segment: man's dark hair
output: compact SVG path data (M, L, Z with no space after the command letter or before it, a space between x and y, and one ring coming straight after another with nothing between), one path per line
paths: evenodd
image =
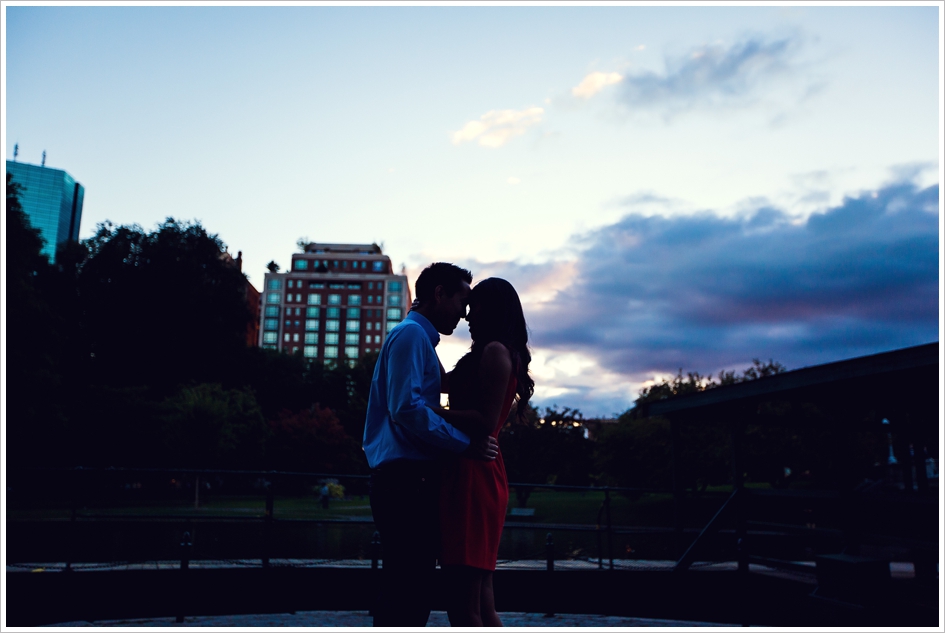
M438 262L430 265L421 272L415 283L416 298L420 306L434 299L435 290L437 286L443 286L446 293L451 295L460 290L464 281L468 284L472 284L472 274L467 270L450 263Z

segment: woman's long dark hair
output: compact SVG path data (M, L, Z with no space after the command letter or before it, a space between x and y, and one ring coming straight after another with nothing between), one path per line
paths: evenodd
M513 373L517 380L516 391L518 398L517 414L520 420L526 419L527 404L534 391L534 382L528 373L531 356L527 343L528 339L527 327L520 299L513 286L506 280L499 278L488 278L478 283L472 290L469 296L469 304L477 308L476 335L471 349L456 365L457 374L475 376L484 349L488 343L495 341L503 343L509 350L512 357Z

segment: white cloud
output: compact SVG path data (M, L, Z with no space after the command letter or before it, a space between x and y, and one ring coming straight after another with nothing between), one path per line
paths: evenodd
M640 44L634 48L634 50L639 51L645 50L646 46L644 44Z
M607 73L596 71L589 74L575 87L571 89L571 94L576 97L586 99L591 97L607 86L620 82L624 78L620 74L615 72Z
M511 185L516 185L520 184L521 180L520 178L512 176L511 176L507 179L507 183Z
M453 133L452 142L457 145L469 141L477 140L481 146L497 148L503 145L511 138L524 134L527 128L541 121L545 109L538 107L533 107L522 110L492 110L483 115L477 120L469 121L459 130Z

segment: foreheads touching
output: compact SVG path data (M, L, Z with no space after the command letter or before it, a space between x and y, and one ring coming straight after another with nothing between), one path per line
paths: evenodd
M424 269L416 280L415 287L418 312L428 318L441 334L451 334L460 319L466 315L472 275L469 271L449 263L437 262Z

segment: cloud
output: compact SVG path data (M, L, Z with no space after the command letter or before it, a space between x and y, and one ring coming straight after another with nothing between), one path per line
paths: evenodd
M687 54L666 60L665 73L644 72L625 77L621 84L619 99L626 106L633 109L662 108L673 113L706 106L729 106L744 103L766 81L776 76L789 74L793 69L792 60L799 43L798 39L787 38L772 40L756 37L727 47L717 44L708 45L690 50Z
M508 177L506 182L511 185L516 185L520 184L521 180L520 178L512 176L511 176L509 177Z
M576 87L572 88L571 93L574 97L588 99L607 86L618 83L622 80L623 76L615 72L606 73L602 72L592 72L585 77Z
M840 204L799 222L796 215L768 204L734 217L708 211L686 216L629 214L613 224L573 238L568 261L521 265L514 262L472 263L477 281L491 275L505 277L520 290L531 332L531 344L543 357L539 404L576 406L589 415L605 415L628 408L642 384L656 375L674 374L680 368L705 374L748 366L753 358L774 359L793 369L938 340L939 281L938 262L939 185L921 188L910 182L899 182L844 199ZM567 372L567 360L582 371L572 375Z
M469 141L477 140L481 146L496 148L500 147L513 137L521 135L531 126L541 122L544 109L539 107L533 107L522 110L492 110L483 115L477 120L469 121L459 130L452 134L452 142L457 145Z

